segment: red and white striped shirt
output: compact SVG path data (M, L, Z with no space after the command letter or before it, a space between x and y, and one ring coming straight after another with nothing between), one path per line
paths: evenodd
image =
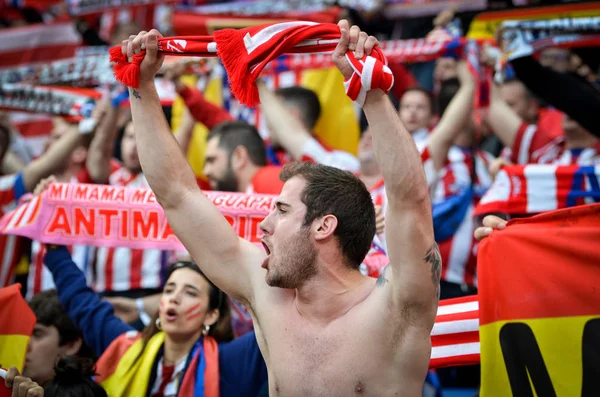
M0 234L0 287L4 287L9 285L14 281L15 269L20 257L20 252L22 238L12 235ZM22 174L11 175L0 177L0 217L8 212L15 209L21 196L25 194L25 188L23 184Z
M44 257L46 253L45 246L38 241L33 240L31 246L30 264L27 281L27 292L26 297L28 300L38 293L55 288L55 286L52 275L44 264ZM74 262L84 273L89 285L92 285L92 268L95 250L90 246L77 245L67 247L71 253ZM79 182L78 178L74 177L70 179L70 183L75 184ZM84 173L79 174L84 176Z
M361 267L362 273L371 277L379 277L381 270L390 262L386 255L387 251L387 245L385 231L380 234L376 234L372 246L367 255ZM433 166L433 162L429 157L427 149L427 140L429 136L429 130L425 128L414 131L412 137L417 147L421 152L421 156L426 172L427 181L429 186L434 185L437 180L437 174ZM380 206L385 215L387 204L387 198L384 181L382 178L381 180L369 188L375 206Z
M303 148L303 152L302 161L312 161L317 163L334 167L351 172L358 172L360 168L360 164L357 158L348 152L328 148L312 136L305 144Z
M442 300L439 303L436 319L431 334L432 347L430 361L430 368L434 368L450 366L476 364L480 362L479 314L479 304L477 294L465 297Z
M381 270L390 262L386 255L387 251L385 232L375 235L371 248L367 254L361 266L361 272L365 275L376 278L379 277ZM375 206L379 206L385 215L387 204L387 196L385 190L384 180L380 179L376 184L369 188L369 190Z
M476 285L476 250L477 244L473 235L473 213L476 203L484 192L490 187L492 181L488 169L494 157L483 151L477 151L475 166L475 200L469 207L462 222L453 237L437 242L439 247L442 260L442 270L441 279L450 282L458 284ZM470 151L464 150L455 146L451 148L448 154L448 165L437 175L438 179L431 188L431 200L433 205L440 203L471 185L471 172L473 165L473 157Z
M45 246L38 241L32 241L31 250L31 259L27 282L27 292L26 299L28 300L40 292L55 288L55 286L52 275L45 265L43 260L46 253ZM73 261L77 266L85 274L89 285L92 285L92 276L91 272L94 256L94 247L88 246L77 245L68 247L71 253Z
M162 285L161 273L171 260L173 253L156 249L148 249L144 250L121 247L117 248L99 247L96 251L96 259L94 265L94 287L97 292L114 291L124 291L140 289L159 289ZM115 186L123 186L141 188L149 188L147 181L142 173L135 174L122 166L113 170L109 177L109 184Z
M538 149L535 148L534 143L537 137L540 133L536 125L530 125L522 124L518 131L513 144L511 160L516 164L524 165L532 163L543 164L566 165L591 165L600 163L600 142L593 147L580 149L567 149L566 144L566 139L564 135L555 138Z
M360 164L357 158L351 154L345 151L330 148L315 137L310 137L303 147L301 161L308 161L334 167L354 173L358 172L360 168ZM271 165L284 165L294 160L288 152L282 149L279 149L272 152L272 155L267 158Z

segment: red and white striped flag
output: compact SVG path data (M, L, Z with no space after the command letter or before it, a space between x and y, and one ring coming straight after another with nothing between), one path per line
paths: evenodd
M476 364L480 363L479 316L479 304L477 294L465 297L440 300L437 315L431 334L432 347L430 363L430 368Z
M53 127L52 116L48 114L42 114L11 111L9 115L10 124L21 134L28 147L31 151L31 155L35 158L41 155L46 145Z
M81 39L72 22L59 22L61 23L43 24L39 24L7 29L2 29L2 40L0 40L0 69L10 67L21 65L29 65L40 64L62 59L66 59L74 57L76 49L81 45Z

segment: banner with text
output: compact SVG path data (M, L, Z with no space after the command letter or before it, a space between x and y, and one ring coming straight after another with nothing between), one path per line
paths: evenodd
M2 233L22 236L48 243L66 245L72 244L116 247L124 246L135 249L183 250L184 248L168 224L163 210L156 200L154 193L149 189L120 187L104 185L72 184L52 184L42 195L36 196L13 211L6 214L0 221L0 229ZM240 236L254 243L260 244L261 233L259 224L273 207L275 196L267 195L215 192L204 193L222 213Z

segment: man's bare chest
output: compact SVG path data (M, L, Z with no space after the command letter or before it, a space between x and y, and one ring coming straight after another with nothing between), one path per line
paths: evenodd
M261 345L268 354L267 360L272 393L283 396L310 395L347 396L353 395L366 396L374 395L377 380L387 376L380 364L394 360L393 347L377 327L368 324L343 320L321 327L306 323L293 316L279 315L277 323L262 324L257 336Z

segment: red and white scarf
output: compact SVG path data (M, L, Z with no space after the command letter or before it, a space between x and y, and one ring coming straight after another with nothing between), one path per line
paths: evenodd
M25 84L3 84L0 88L0 109L23 111L37 113L44 113L59 116L64 116L71 117L77 120L90 114L95 100L101 98L101 93L93 89L81 89L60 87L44 86L37 86Z
M162 4L174 4L178 2L177 0L69 0L67 3L67 11L72 16L78 16L100 14L112 10L124 8L145 7Z
M559 18L561 19L523 21L515 20L504 21L501 28L502 36L502 44L505 57L508 61L518 58L531 55L546 48L553 47L562 47L571 48L596 46L600 45L600 17L584 17L580 18Z
M600 165L590 166L567 165L569 166L529 164L531 165L511 166L504 167L497 175L491 187L480 201L475 210L475 215L484 215L490 213L501 213L518 215L533 214L600 201Z
M330 53L335 49L340 37L339 26L332 24L320 24L309 22L287 22L257 26L238 30L232 29L225 29L217 31L214 36L180 37L162 38L158 40L159 52L165 55L176 55L210 57L219 56L227 71L233 94L245 105L254 106L259 103L258 91L255 82L259 75L270 61L285 53ZM358 91L354 88L359 84L368 88L379 88L388 92L393 82L391 71L385 66L386 60L380 48L376 47L370 56L362 60L352 61L355 72L349 81L351 96ZM111 60L117 80L130 87L137 87L139 83L139 66L144 58L145 52L133 56L132 63L128 62L127 57L122 54L120 45L110 49ZM351 60L355 57L350 50L346 56Z
M75 28L73 22L58 22L60 23L42 24L37 24L21 27L2 29L2 40L0 40L0 69L9 68L21 65L39 65L57 60L73 58L77 49L82 43L81 37Z
M4 84L21 82L31 84L36 84L51 85L55 84L68 85L75 87L86 87L95 86L101 84L112 84L116 82L109 64L109 59L106 47L81 47L76 49L74 58L62 59L38 65L35 68L28 65L20 65L10 68L0 70L0 83Z

